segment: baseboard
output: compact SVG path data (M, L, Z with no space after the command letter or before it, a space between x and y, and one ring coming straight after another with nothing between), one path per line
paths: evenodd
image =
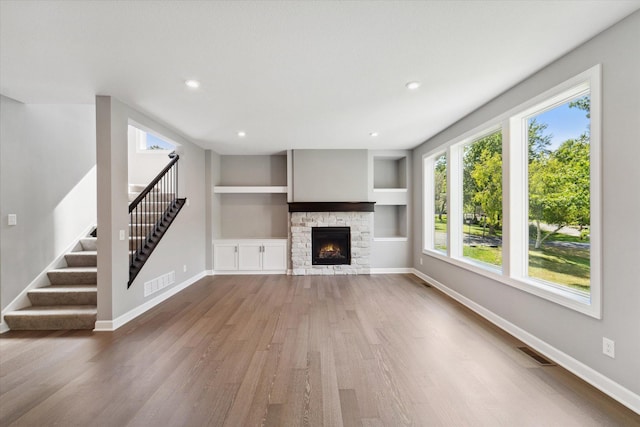
M253 270L248 271L213 271L213 275L287 275L287 270L266 271L258 270L259 271Z
M6 324L3 319L0 323L0 334L2 334L7 332L10 330L7 324Z
M97 321L94 330L98 332L105 331L114 331L142 314L183 290L195 283L207 275L207 271L204 271L190 278L171 288L167 291L159 295L126 313L113 320Z
M438 281L414 268L412 273L457 301L495 325L517 338L596 388L640 415L640 396L636 394L597 371L517 326Z
M20 293L17 297L16 297L1 311L0 316L1 321L0 326L0 333L3 333L9 330L4 321L4 315L10 312L15 311L30 306L31 304L27 294L30 290L51 285L46 273L50 270L61 267L66 265L64 258L66 254L72 251L79 243L82 238L88 237L89 234L95 226L95 223L89 226L73 240L73 242L54 258L52 262L45 267ZM3 330L6 326L7 330Z
M413 268L371 268L370 270L370 274L409 274L413 273Z
M205 270L204 274L207 276L213 276L215 275L215 271L213 270Z

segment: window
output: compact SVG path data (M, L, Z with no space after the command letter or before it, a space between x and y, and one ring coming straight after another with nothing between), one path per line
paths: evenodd
M441 154L435 158L433 173L434 197L434 206L435 214L434 219L433 248L446 254L447 248L447 160L446 154Z
M590 97L588 91L571 98L559 105L545 111L540 111L527 118L528 166L528 205L529 227L528 277L580 291L588 294L590 287L590 244L589 240L590 220Z
M175 150L176 146L165 139L145 130L141 129L141 126L135 126L130 124L128 127L129 134L129 138L135 138L136 152L162 153L164 154L169 153Z
M435 212L424 216L424 253L430 255L595 317L600 317L601 297L600 274L600 140L600 66L596 66L514 109L423 156L425 213Z
M502 220L503 216L502 177L502 131L500 130L478 138L463 146L463 178L462 182L463 208L463 256L475 261L497 267L502 267Z

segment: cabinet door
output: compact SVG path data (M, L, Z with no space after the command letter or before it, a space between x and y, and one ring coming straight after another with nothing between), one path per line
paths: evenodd
M260 270L262 269L262 243L241 243L238 245L239 251L238 262L239 266L239 270L243 271Z
M220 271L232 271L238 269L237 259L238 246L235 244L224 243L226 244L219 243L221 244L214 244L214 269Z
M273 270L286 271L287 267L286 248L286 242L267 242L263 244L263 270Z

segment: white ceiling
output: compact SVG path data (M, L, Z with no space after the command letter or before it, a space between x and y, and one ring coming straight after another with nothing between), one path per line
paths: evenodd
M401 149L414 147L578 45L640 8L640 0L628 1L378 1L340 2L246 1L240 2L174 1L0 1L0 93L26 103L93 103L96 94L110 95L166 123L202 146L226 154L259 154L299 148L338 148ZM183 81L193 78L202 81L199 90L188 89ZM404 84L414 79L423 82L418 91L408 91ZM246 138L238 138L237 131L246 130ZM375 139L368 135L375 130L380 134Z

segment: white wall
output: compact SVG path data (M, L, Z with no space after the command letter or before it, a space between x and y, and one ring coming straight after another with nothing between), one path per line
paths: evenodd
M532 76L463 119L414 150L414 242L414 267L460 294L547 343L634 393L640 394L640 235L635 229L640 208L640 192L637 187L640 182L640 64L640 11L626 19ZM603 93L602 135L603 241L603 314L599 320L422 254L422 167L421 162L423 154L599 63L602 63ZM602 354L602 336L615 340L616 356L613 360Z
M91 105L27 105L0 95L0 221L0 300L3 309L17 297L35 278L88 228L96 223L96 176L95 107ZM9 213L17 214L17 226L7 226L7 217Z
M145 298L142 290L144 282L170 272L175 271L175 286L203 273L206 269L205 168L205 151L165 125L151 119L111 97L98 96L96 100L97 116L98 192L98 321L111 321L139 307L151 299L171 290L172 286ZM190 205L183 208L129 289L127 289L128 275L128 242L118 240L119 230L128 230L127 173L127 126L129 118L179 143L179 197L187 197Z

